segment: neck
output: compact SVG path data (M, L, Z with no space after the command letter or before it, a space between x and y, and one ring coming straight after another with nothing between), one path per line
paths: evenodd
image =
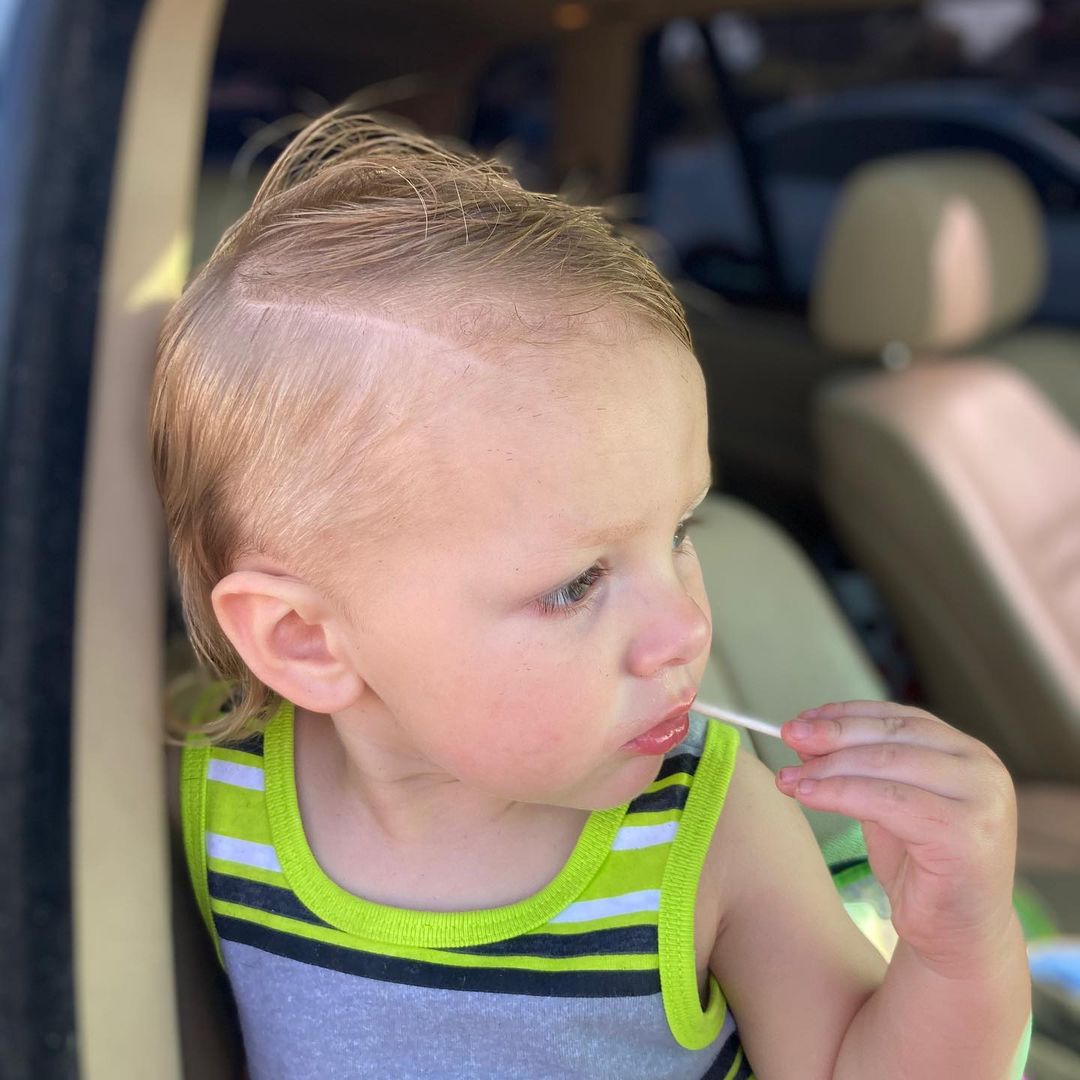
M517 902L547 885L567 861L588 817L587 811L513 801L464 784L394 740L376 723L368 725L297 710L295 767L301 816L311 849L325 872L347 891L382 903L421 910L470 910Z
M320 803L339 806L339 814L378 829L387 842L396 846L416 848L455 846L471 838L509 830L552 811L563 817L568 811L519 802L464 784L375 725L360 723L346 715L331 717L296 709L296 772L307 792L318 790Z

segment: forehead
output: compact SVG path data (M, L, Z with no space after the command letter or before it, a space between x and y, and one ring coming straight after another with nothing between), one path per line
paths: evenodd
M704 403L704 379L694 354L669 335L597 330L556 344L519 344L469 370L474 376L471 392L463 394L460 401L467 409L478 407L494 428L525 415L540 421L564 419L573 412L576 422L574 430L588 431L593 421L601 422L612 413L628 416L638 410L653 411L662 406L685 408Z
M515 517L530 528L546 525L595 528L599 522L645 513L658 499L670 504L674 492L701 483L708 472L707 425L703 379L694 355L671 339L643 339L606 343L582 342L536 357L533 368L522 370L529 356L514 356L510 369L480 376L470 393L449 405L442 419L428 430L428 449L447 498L439 503L468 517L474 527L497 518L503 522Z

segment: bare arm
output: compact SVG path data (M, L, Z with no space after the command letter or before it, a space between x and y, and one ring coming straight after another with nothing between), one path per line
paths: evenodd
M758 1080L829 1080L844 1036L854 1018L885 977L886 962L848 917L805 817L795 804L777 791L770 770L756 758L740 752L705 868L720 896L720 925L710 964L734 1014L747 1058Z
M811 739L796 746L804 763L795 777L775 781L760 761L740 757L705 870L721 898L721 918L711 965L731 1004L749 1060L759 1080L956 1080L1008 1080L1030 1011L1030 984L1023 938L1010 902L1015 848L1015 801L1007 771L986 747L926 713L891 704L859 702L824 707L814 721ZM900 941L889 969L847 917L806 822L795 806L794 797L809 806L846 813L862 822L875 872L889 896ZM799 779L816 780L812 790L795 792Z
M934 971L903 940L898 944L883 984L865 1003L854 1018L843 1041L834 1074L835 1080L861 1080L872 1075L877 1080L908 1080L912 1077L965 1077L1007 1080L1030 1010L1030 985L1021 929L1015 915L1003 933L999 948L987 953L982 971L971 970L966 976L950 976ZM881 1053L881 1047L900 1047L896 1055Z

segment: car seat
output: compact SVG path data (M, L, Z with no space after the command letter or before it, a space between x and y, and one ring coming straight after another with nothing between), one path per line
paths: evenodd
M849 357L882 357L887 365L903 364L908 356L979 357L1018 369L1080 432L1080 332L1069 328L1026 325L1045 288L1048 262L1044 217L1033 188L1021 172L1005 159L986 153L927 152L899 155L874 161L853 173L842 190L821 253L810 296L810 322L818 346Z
M709 389L710 438L715 457L723 464L725 488L765 509L805 541L821 531L811 419L813 399L824 381L874 371L903 361L913 351L949 356L976 353L1022 372L1080 431L1080 333L1076 329L1027 325L1044 285L1047 255L1041 211L1026 179L1008 163L986 154L907 155L906 186L918 190L924 161L948 160L953 184L965 184L967 175L985 176L978 189L985 207L996 277L987 310L948 302L949 324L935 323L928 296L917 292L931 279L930 268L915 263L931 259L932 245L923 242L929 223L911 209L883 218L888 224L873 225L873 207L862 208L859 228L847 228L841 238L836 218L810 296L810 318L792 307L736 305L678 274L669 275L685 309ZM891 268L897 276L912 275L902 294L885 289L881 294L892 336L882 337L873 323L876 276L864 281L869 257L879 275ZM891 174L897 158L867 165L855 178ZM893 190L879 196L884 209L916 197ZM953 210L953 232L971 220Z
M1027 194L1009 167L985 155L918 155L883 160L856 173L843 192L813 295L813 322L819 335L835 347L876 348L902 362L900 369L832 380L819 396L814 419L822 493L840 535L886 596L920 672L930 703L944 718L989 743L1019 780L1080 781L1080 432L1026 375L977 351L962 356L935 351L980 338L1014 318L1033 297L1039 251L1026 208Z

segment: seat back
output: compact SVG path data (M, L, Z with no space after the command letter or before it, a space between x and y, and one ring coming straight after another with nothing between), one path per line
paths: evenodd
M1080 431L1080 331L1073 327L1027 325L1044 290L1050 264L1044 219L1032 187L1020 172L1001 157L974 153L902 155L873 163L855 174L843 192L822 253L811 294L811 319L817 347L852 356L917 356L979 355L1017 369Z
M969 348L1029 317L1044 287L1047 264L1045 234L1040 207L1027 180L1004 159L984 153L912 153L877 160L855 172L843 186L811 287L810 316L815 337L836 352L875 355L892 342L922 354Z
M701 698L781 724L803 709L833 700L884 697L883 684L809 560L785 533L762 514L739 500L713 495L694 513L701 523L692 534L712 604L713 636L710 662L700 689ZM832 866L862 849L858 826L845 817L803 809L827 860ZM785 765L800 763L796 754L775 738L742 730L743 745L775 771Z
M1080 435L1035 387L1014 369L973 356L944 358L938 350L1005 324L1026 306L1039 280L1027 216L1032 208L1006 167L982 155L917 155L878 163L852 179L838 213L813 304L815 328L833 343L886 350L911 361L903 368L835 382L820 395L814 420L822 493L842 537L888 599L925 682L931 704L944 718L989 743L1019 779L1080 780Z

